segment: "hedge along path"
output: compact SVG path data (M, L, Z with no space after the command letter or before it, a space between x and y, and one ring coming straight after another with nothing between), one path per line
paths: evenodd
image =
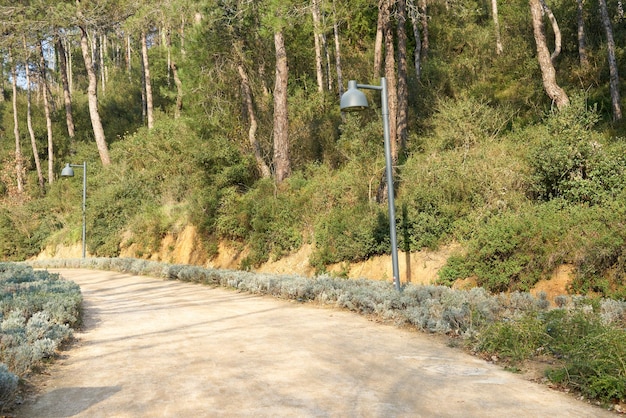
M496 366L446 346L427 335L372 322L353 313L200 285L111 272L84 270L53 270L80 285L84 298L84 329L76 335L80 341L52 366L50 378L37 396L26 401L17 412L17 417L186 417L238 416L445 417L494 417L511 416L608 417L614 414L543 386L529 382Z

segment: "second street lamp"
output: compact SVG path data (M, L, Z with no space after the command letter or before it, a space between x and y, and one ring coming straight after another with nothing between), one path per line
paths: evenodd
M83 162L83 164L78 164L78 165L66 163L66 165L63 169L61 173L61 177L74 177L74 171L72 167L77 167L83 169L83 180L82 203L82 259L86 258L86 183L86 162Z
M369 107L366 95L358 89L367 89L376 90L381 92L381 103L383 124L384 142L386 165L386 174L388 198L388 210L390 226L390 233L392 264L393 278L396 290L401 291L400 283L398 262L394 196L393 177L393 166L391 154L388 99L387 84L386 77L381 77L381 86L363 84L359 84L354 80L348 81L348 90L341 96L340 103L340 109L343 111L360 111Z

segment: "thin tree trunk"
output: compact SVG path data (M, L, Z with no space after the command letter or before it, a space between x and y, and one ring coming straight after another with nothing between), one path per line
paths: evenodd
M20 140L20 136L18 120L17 97L17 73L15 65L13 61L11 48L10 47L8 52L9 58L9 62L12 79L12 87L13 95L12 99L13 111L15 146L15 158L16 180L18 193L23 193L24 189L24 174L23 159Z
M610 75L610 88L612 103L613 121L619 121L622 117L620 93L619 92L619 78L616 58L615 43L613 35L613 31L607 8L606 0L599 0L600 12L607 39L607 50Z
M407 56L406 13L406 0L396 0L397 10L396 14L397 18L397 73L398 78L397 91L398 102L397 109L397 130L400 151L405 149L408 136L408 89L407 76L408 71Z
M496 54L499 55L503 53L503 46L501 40L499 20L497 0L491 0L492 12L492 18L494 23L494 27L496 39Z
M389 118L392 159L397 162L398 154L398 145L399 141L398 132L398 97L396 67L394 41L394 34L391 15L392 7L392 3L396 0L384 0L385 4L385 9L384 40L385 38L384 47L386 52L385 57L385 75L387 79L388 92Z
M173 59L170 64L175 85L177 90L175 112L175 119L180 118L183 105L183 92L182 83L179 77L176 63Z
M148 129L152 129L154 125L153 106L153 101L151 83L150 70L148 56L147 42L146 35L145 31L141 31L141 36L142 58L143 64L144 78L146 98L146 109L147 123Z
M336 15L335 7L335 3L333 0L333 30L335 46L335 64L337 76L338 84L338 88L339 98L343 93L343 80L341 60L340 42L339 31Z
M427 3L426 0L419 0L419 9L422 26L422 60L426 60L428 56L429 50L429 31Z
M28 60L26 58L25 63L26 93L27 93L27 127L29 132L35 165L38 178L38 183L42 193L45 193L45 181L43 175L37 147L35 133L32 124L31 87L30 70ZM23 36L24 49L27 50L26 40Z
M586 69L589 67L589 63L586 48L586 34L584 22L584 17L583 0L577 0L577 32L578 44L579 60L581 68Z
M551 23L554 35L555 48L551 56L552 65L556 65L556 59L560 54L562 46L562 38L560 30L556 19L553 13L544 0L540 0L542 7L544 11L548 17Z
M88 102L91 122L94 136L102 164L106 166L111 163L107 144L104 131L98 109L97 88L97 79L90 53L86 30L80 26L81 34L81 49L88 77Z
M131 40L130 35L125 36L126 54L125 53L126 60L126 67L127 73L130 79L132 68L132 55Z
M256 135L257 134L258 124L254 107L249 78L243 63L243 53L240 45L235 45L236 51L239 61L237 65L242 85L242 96L250 123L248 134L248 138L260 173L263 178L268 178L272 175L269 167L264 160L262 154L261 147Z
M555 102L558 109L561 109L569 104L569 98L563 89L557 84L556 77L556 72L551 60L550 53L547 46L543 25L543 10L539 0L529 0L531 13L538 60L542 75L542 79L544 88L549 97Z
M319 5L319 0L312 0L311 9L313 21L314 33L315 64L318 89L321 93L324 89L323 63L322 54L322 48L320 40L321 30L320 10Z
M74 146L75 128L73 120L71 93L69 85L67 66L67 55L61 38L59 37L57 41L57 46L59 53L59 64L62 82L66 117L66 124L71 143L72 149Z
M380 77L382 65L383 53L383 35L384 17L381 12L384 8L384 4L386 0L379 0L378 11L379 9L377 24L374 53L374 77Z
M421 36L419 26L419 12L413 0L408 0L407 3L409 16L412 24L414 39L415 37L414 64L417 79L420 80L421 78L421 53L422 47Z
M46 121L48 145L48 179L49 183L53 183L54 179L54 149L52 125L50 106L50 102L48 92L48 86L46 70L46 63L43 51L42 43L40 40L37 46L40 58L40 80L42 91L44 110Z
M68 88L70 92L70 97L73 90L73 61L71 49L71 46L67 40L64 41L67 42L68 47L64 47L65 52L66 50L67 62L67 72L68 84Z
M273 153L275 176L276 181L280 183L290 175L291 171L289 147L287 93L288 75L288 68L287 57L284 40L284 36L282 30L277 30L274 35L276 62L274 97L274 116L273 139L274 140Z

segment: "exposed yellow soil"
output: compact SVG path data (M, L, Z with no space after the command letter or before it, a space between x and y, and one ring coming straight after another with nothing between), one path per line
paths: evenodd
M209 259L194 226L187 226L179 234L167 234L162 241L159 251L146 256L140 250L136 244L127 236L123 242L120 257L145 258L152 260L180 264L193 264L212 268L237 269L248 253L245 248L237 248L220 243L216 257ZM399 252L398 257L401 283L432 284L436 282L438 272L445 264L449 256L462 249L458 244L441 247L438 251L425 250L411 253ZM356 263L338 263L327 267L330 273L350 278L368 278L366 279L392 281L391 257L386 255L373 257L365 261ZM307 243L296 252L278 260L269 260L254 271L265 273L286 274L296 274L310 277L315 274L315 269L308 264L313 248ZM563 265L556 269L551 278L539 282L530 292L536 295L540 292L545 292L553 304L555 296L566 294L572 278L573 266ZM82 254L82 246L78 244L71 246L58 246L46 249L36 258L79 258ZM476 286L476 278L458 279L453 288L466 289Z

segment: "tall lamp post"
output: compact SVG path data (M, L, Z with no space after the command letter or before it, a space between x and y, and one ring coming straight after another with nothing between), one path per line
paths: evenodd
M83 168L83 171L82 210L82 259L86 258L86 183L86 171L87 169L85 161L83 164L74 164L66 163L66 165L63 169L61 173L61 177L74 177L74 172L73 167Z
M359 84L354 80L348 81L348 90L341 96L340 103L340 109L343 111L358 111L363 110L369 107L367 99L364 93L358 89L366 89L381 91L382 117L383 121L384 141L386 164L386 174L388 198L388 210L390 226L391 254L392 258L393 279L397 291L401 291L399 275L396 228L395 213L394 192L392 172L393 167L392 163L390 139L389 116L387 81L385 77L381 77L381 86Z

